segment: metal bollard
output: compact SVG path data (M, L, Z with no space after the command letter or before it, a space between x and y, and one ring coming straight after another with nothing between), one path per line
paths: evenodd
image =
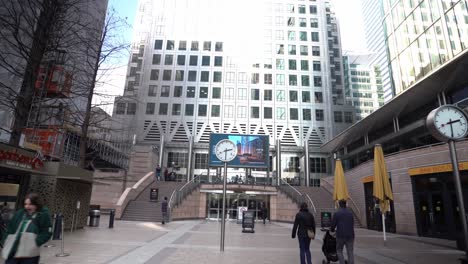
M55 247L55 245L50 242L53 240L54 236L55 228L56 224L57 214L53 214L52 220L53 220L52 224L52 228L51 233L52 233L51 237L48 242L43 246L47 248Z
M116 209L111 209L110 212L109 224L109 228L113 228L114 226L115 210Z
M65 253L64 250L64 219L62 215L61 218L61 253L57 254L56 253L56 257L66 257L71 255L69 253Z

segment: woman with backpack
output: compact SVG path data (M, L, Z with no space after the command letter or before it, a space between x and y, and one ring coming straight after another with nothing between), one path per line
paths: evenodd
M297 235L299 242L300 254L300 258L301 264L312 264L312 262L310 250L310 246L311 240L315 238L315 233L316 229L314 216L309 212L308 208L307 203L302 203L300 206L300 211L296 214L293 228L292 233L293 240Z

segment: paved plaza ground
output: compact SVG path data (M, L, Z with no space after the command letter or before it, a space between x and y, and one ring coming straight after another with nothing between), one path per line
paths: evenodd
M226 246L224 254L219 252L219 237L220 223L211 221L188 221L172 222L168 224L117 221L114 229L108 229L105 216L99 228L87 228L70 233L66 233L65 242L65 252L71 253L69 257L60 258L55 256L60 250L59 241L55 241L56 247L42 249L41 263L52 264L91 263L132 264L142 263L155 264L184 264L221 263L225 264L242 263L294 264L299 262L298 239L291 239L291 224L279 223L271 223L264 225L257 222L254 234L241 233L241 226L233 222L229 222L226 227ZM413 237L390 234L384 247L381 233L357 228L356 233L357 237L355 243L356 263L383 264L417 263L432 264L441 264L458 263L457 259L464 253L455 249L455 243L451 241ZM322 263L323 256L321 249L323 233L318 232L318 239L312 242L311 249L314 263Z

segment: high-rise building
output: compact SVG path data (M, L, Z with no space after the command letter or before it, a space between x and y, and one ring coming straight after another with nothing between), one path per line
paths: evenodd
M369 54L346 54L343 58L343 63L345 94L346 102L356 108L355 120L361 120L380 107L384 104L383 87L380 66L370 64L373 60L373 56Z
M383 22L384 14L382 0L362 0L362 15L364 24L367 49L373 56L370 64L379 66L381 74L384 96L384 101L387 102L395 95L389 64L388 54L385 34Z
M157 148L161 167L171 167L176 164L181 175L186 173L188 164L194 164L194 174L207 173L208 145L210 133L258 134L270 136L271 149L279 139L283 149L281 164L283 177L292 182L304 174L304 143L309 145L311 162L310 171L316 179L326 172L326 155L318 152L320 146L351 124L353 120L344 117L352 114L352 108L344 104L341 47L338 25L330 4L327 0L307 1L254 1L200 0L184 1L140 0L136 17L131 58L129 63L124 95L116 99L114 110L117 127L128 126L135 128L131 135L137 146L146 148L147 153ZM189 140L195 141L194 155L188 155ZM272 158L270 172L276 167Z

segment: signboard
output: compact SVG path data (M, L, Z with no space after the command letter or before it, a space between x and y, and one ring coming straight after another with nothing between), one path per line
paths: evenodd
M41 158L37 153L18 148L15 148L2 144L0 146L0 163L3 163L7 165L24 169L29 169L38 170L44 167L44 164Z
M159 189L155 188L151 188L150 191L150 200L153 201L157 201L158 199Z
M330 212L321 212L321 227L324 228L329 228L331 227L332 217L332 213Z
M215 154L215 145L221 140L226 139L230 140L236 144L237 151L237 155L232 161L228 162L228 167L238 167L247 168L251 167L258 168L268 168L269 164L269 136L265 135L250 135L228 134L210 134L210 151L209 166L215 167L218 166L224 166L223 162L218 159Z
M240 223L241 223L243 219L243 213L248 210L248 207L238 207L238 215L237 213L238 219L237 218L239 224Z
M249 233L254 233L254 224L255 212L253 211L243 211L242 222L242 228L243 228L242 232L244 233L248 232ZM245 228L249 228L252 230L245 230Z

